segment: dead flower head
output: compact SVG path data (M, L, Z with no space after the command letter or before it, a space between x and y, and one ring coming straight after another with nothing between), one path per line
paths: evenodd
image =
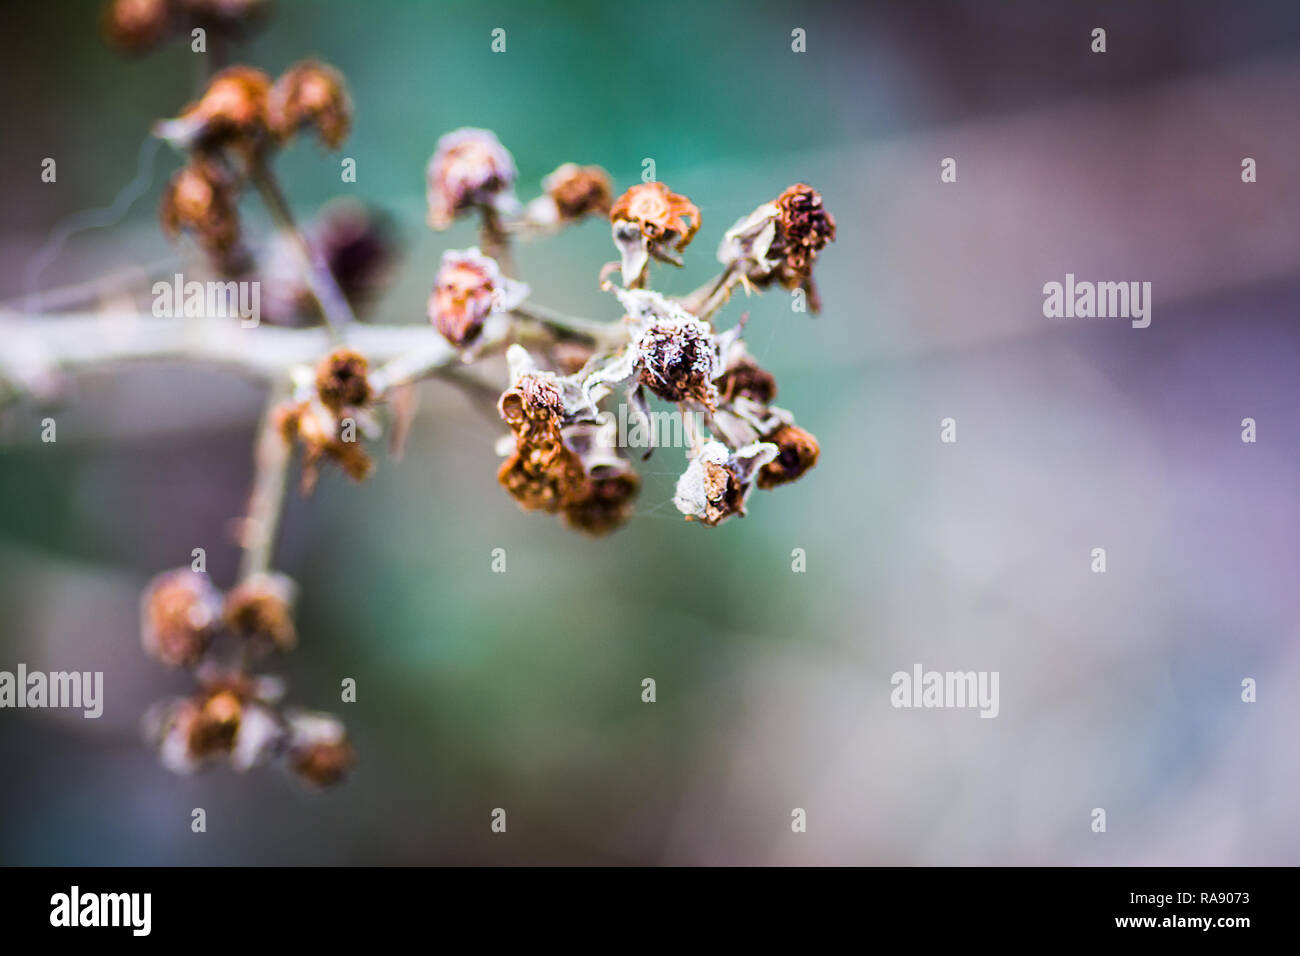
M761 288L777 280L787 289L803 288L808 293L810 308L819 312L820 305L812 279L813 264L817 255L835 236L835 220L824 207L821 195L807 184L798 183L788 188L775 200L760 207L728 230L719 248L718 259L725 265L742 269L748 281Z
M297 587L286 575L270 572L250 576L230 591L226 598L223 613L225 624L235 636L259 653L274 650L285 653L295 646L297 639L292 610Z
M318 479L320 466L327 461L335 463L353 480L359 482L369 477L375 466L360 438L369 423L369 418L361 413L339 415L327 408L318 396L313 395L307 398L282 404L276 411L276 427L284 441L301 445L303 452L301 491L307 495L313 490Z
M465 251L449 251L444 253L434 288L428 304L428 316L440 333L452 344L461 349L472 344L482 331L483 324L492 313L508 311L519 305L528 294L528 286L505 277L494 260L481 254L476 247Z
M559 167L542 181L544 194L528 204L526 217L537 226L554 227L575 222L588 215L608 215L612 201L612 187L609 175L600 167L566 163Z
M708 441L692 458L686 470L678 480L673 504L689 520L697 520L708 526L715 526L733 516L745 514L745 503L753 488L756 473L777 455L777 447L767 443L754 443L733 451L720 441Z
M495 214L506 215L514 212L517 205L513 190L517 174L513 158L491 131L473 128L462 128L445 135L440 139L426 171L429 226L437 230L447 229L458 215L475 208L484 208Z
M160 43L169 33L174 25L170 0L113 0L103 11L103 29L108 41L121 52L134 55L146 53Z
M287 757L289 767L301 780L315 787L326 787L339 783L355 764L355 752L340 721L332 715L320 713L297 713L289 717Z
M146 652L171 667L192 667L198 664L211 641L220 622L222 597L206 575L185 567L159 574L146 586L141 599L141 639Z
M777 452L773 459L763 466L758 475L757 482L759 488L769 489L798 479L816 464L819 456L819 446L813 434L792 424L783 424L763 439L777 447Z
M192 233L199 244L224 272L238 272L246 265L238 212L238 184L233 175L217 160L202 156L193 156L188 163L174 174L164 191L160 208L160 222L165 233L173 238L183 231Z
M213 76L201 98L184 109L179 117L155 125L155 134L181 148L216 149L230 146L247 158L259 155L270 141L268 101L271 85L269 77L260 70L242 65L227 67Z
M371 403L373 392L368 379L369 363L363 355L349 348L340 347L328 354L317 366L315 382L318 397L325 407L336 414L347 408L364 408Z
M352 119L352 105L342 74L333 67L315 60L305 60L294 65L278 78L270 90L268 102L268 121L273 134L283 142L304 127L314 128L324 144L331 149L337 149L348 136Z
M700 227L699 209L686 197L673 193L662 183L658 181L631 186L613 205L610 211L613 239L621 254L622 277L625 286L631 287L641 282L650 257L681 266L681 260L676 254L687 247Z
M224 759L236 770L245 771L263 762L278 750L284 733L281 721L273 706L260 696L261 680L233 676L210 681L195 695L167 702L155 707L144 719L146 734L158 750L162 765L175 772L190 773L215 760Z
M636 346L639 381L660 397L671 402L694 401L712 410L716 405L717 391L713 382L719 364L718 349L708 325L692 317L659 321L647 327L638 337Z

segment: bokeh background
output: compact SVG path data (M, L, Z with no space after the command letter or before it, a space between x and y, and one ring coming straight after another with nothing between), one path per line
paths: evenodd
M781 399L822 442L822 463L799 484L754 496L750 517L711 531L681 522L669 502L681 452L657 452L633 522L604 541L575 537L550 517L521 513L494 481L496 427L448 384L429 383L407 455L358 488L331 472L311 499L291 498L276 564L302 584L299 651L273 664L295 702L341 713L361 754L356 773L340 790L310 794L276 771L172 776L139 741L137 722L150 703L188 687L139 651L136 600L145 581L205 546L215 582L229 585L237 559L228 524L243 508L261 391L230 373L187 366L83 375L56 409L58 443L38 442L41 408L19 402L0 416L0 668L104 670L107 702L98 722L60 711L0 711L0 862L11 864L530 863L803 864L1294 864L1300 861L1297 760L1300 290L1300 7L1288 2L1088 3L459 2L281 2L239 57L274 72L311 53L342 68L354 92L356 185L340 185L337 160L303 141L279 165L302 215L344 191L378 202L397 217L404 259L372 320L419 322L440 251L473 243L468 224L436 236L423 226L422 170L439 134L463 124L492 127L516 155L524 198L561 161L602 164L625 189L652 156L660 179L699 203L704 225L680 273L656 272L658 287L682 293L712 275L715 244L733 220L800 179L822 190L840 231L819 262L824 315L796 315L779 293L731 304L724 322L750 312L750 348L780 380ZM134 62L104 47L95 1L4 5L1 21L0 298L28 292L34 256L65 216L107 205L133 177L149 125L190 99L197 65L184 43ZM75 235L37 278L42 289L191 254L157 234L156 198L177 157L158 151L147 191L116 225ZM613 254L605 225L591 223L517 253L538 302L600 319L618 316L594 275ZM889 675L919 662L929 669L1000 671L1001 715L891 709ZM1041 286L1069 272L1082 279L1152 281L1153 324L1043 318ZM58 184L38 180L44 156L58 158ZM940 444L939 420L957 419L958 443ZM958 159L958 183L938 182L943 157ZM1091 548L1107 548L1109 572L1090 573ZM508 834L489 832L492 808L508 810ZM358 681L357 703L338 702L342 677ZM206 808L208 833L190 833L191 808ZM1257 419L1258 443L1240 442L1242 418ZM791 808L807 810L808 833L791 833ZM1109 31L1105 55L1089 52L1095 26ZM1090 832L1092 807L1107 809L1107 833ZM1258 703L1240 701L1242 678L1258 680ZM507 53L489 52L492 28L507 30ZM1258 183L1239 180L1245 156L1258 160ZM791 53L792 28L807 30L807 54ZM657 680L657 703L640 702L642 678ZM507 549L508 573L490 573L495 547ZM806 549L807 573L791 573L791 549Z

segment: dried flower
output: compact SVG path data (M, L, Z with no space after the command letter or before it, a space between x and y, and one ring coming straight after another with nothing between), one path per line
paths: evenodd
M359 415L350 419L337 417L316 396L307 399L286 403L278 408L276 414L276 428L287 443L300 443L303 449L301 491L308 495L314 488L319 476L321 462L333 461L352 479L359 482L365 480L373 472L373 461L356 435L356 429L366 424L366 419Z
M289 578L281 574L268 572L250 576L230 591L225 600L224 619L227 627L241 640L261 654L272 649L286 653L295 646L297 638L292 612L296 588Z
M686 197L673 193L662 183L657 181L633 186L614 203L610 212L614 242L621 252L622 275L625 287L634 287L642 281L650 257L681 266L681 259L670 250L682 251L687 247L700 227L699 209Z
M756 443L742 447L733 452L719 441L709 441L697 452L678 481L674 498L675 507L689 520L697 520L708 526L715 526L733 516L745 514L745 503L752 490L756 472L776 456L777 447L767 443Z
M163 231L173 238L182 231L191 232L199 244L225 272L239 272L246 265L245 252L242 245L238 209L238 185L233 175L217 160L196 155L172 177L164 191L160 208L160 219Z
M364 356L352 349L340 347L328 354L317 366L315 383L318 396L322 404L334 413L340 413L346 408L362 408L370 404L373 394L368 378L369 363Z
M462 349L477 339L488 316L495 312L503 312L515 308L527 297L529 290L525 284L506 278L495 261L481 254L476 247L466 251L445 251L428 307L428 315L439 332L452 344Z
M789 187L775 200L760 207L728 230L719 248L718 257L723 264L740 268L748 281L761 288L777 280L787 289L803 288L808 292L810 308L816 313L821 308L812 279L813 263L819 251L835 237L835 219L825 210L821 195L807 185L800 183Z
M212 639L221 615L221 596L205 574L184 568L161 573L147 585L141 599L142 643L147 653L172 667L193 667L199 662Z
M231 766L242 771L257 765L276 752L283 736L282 723L273 708L255 696L256 683L250 680L234 677L206 683L196 695L167 702L152 709L144 721L146 735L158 750L162 764L174 772L191 773L215 759L229 759Z
M171 30L173 26L169 0L113 0L104 10L103 27L107 40L121 52L134 55L146 53L160 43Z
M315 60L304 60L290 68L276 80L269 93L268 106L269 126L276 137L284 141L305 126L314 127L324 145L336 150L348 136L352 119L352 105L342 74L333 67Z
M777 455L760 470L757 480L758 487L768 489L796 480L816 464L819 454L819 447L814 435L792 424L785 424L764 438L765 441L775 445L778 450Z
M718 349L708 325L694 318L662 320L646 328L636 341L636 362L640 369L639 381L661 398L671 402L694 401L711 410L716 407L717 391L713 382L719 363Z
M355 764L355 752L347 738L343 725L330 714L300 713L290 717L288 752L289 767L304 781L318 787L327 787L340 782Z
M442 136L426 170L429 226L437 230L447 229L458 215L478 206L495 214L506 215L514 213L517 203L513 191L517 173L513 158L491 131L473 128L463 128Z
M531 223L544 227L553 227L574 222L590 214L608 215L612 201L612 189L610 177L600 166L583 167L573 163L565 163L547 176L542 183L544 194L528 204L527 216Z
M231 146L247 158L252 158L260 154L270 140L268 105L270 79L263 71L247 66L237 65L226 68L213 76L201 98L184 109L176 119L161 122L155 126L155 134L179 147L209 150Z

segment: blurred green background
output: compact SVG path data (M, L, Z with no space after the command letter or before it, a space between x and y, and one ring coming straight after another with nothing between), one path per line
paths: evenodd
M83 377L57 410L58 444L37 442L43 409L21 404L0 418L0 666L106 671L106 716L0 711L0 861L7 863L1295 863L1293 702L1238 703L1241 676L1298 677L1295 523L1297 223L1295 80L1300 74L1300 14L1292 4L785 3L281 2L238 57L274 73L311 54L340 67L354 95L357 184L340 184L337 158L302 140L278 164L290 198L303 215L336 194L362 195L396 214L404 247L398 276L369 318L418 323L441 251L475 242L468 223L436 236L423 226L423 169L439 135L464 124L494 129L518 161L522 199L562 161L602 164L622 191L653 157L658 178L700 205L704 225L680 273L659 269L655 287L684 293L714 273L713 251L725 227L796 180L819 188L840 229L818 264L824 315L795 315L779 293L732 302L722 324L749 312L749 347L780 382L780 402L822 441L822 463L799 484L753 497L750 517L711 531L682 523L670 501L681 452L657 451L632 524L597 542L518 509L495 483L497 427L446 384L429 383L407 454L359 488L330 472L311 499L291 497L276 564L301 584L300 649L270 668L288 678L291 701L341 714L360 752L355 776L338 791L310 795L272 771L171 776L137 739L136 721L152 701L186 688L139 651L136 599L146 580L205 546L214 581L229 585L237 558L227 523L243 509L260 391L222 372L173 367ZM63 2L5 7L0 295L21 296L30 257L63 216L108 203L132 177L149 124L191 99L197 66L184 43L134 62L113 55L97 34L98 3ZM595 274L614 255L605 224L589 223L516 253L537 302L598 319L618 317ZM38 285L77 281L168 255L153 215L174 156L159 150L150 188L121 224L75 236ZM1041 284L1064 275L1155 279L1159 297L1152 329L1050 323L1041 316ZM919 661L927 667L1001 671L1001 717L890 709L889 674ZM1245 460L1235 423L1249 413L1270 424ZM1251 194L1236 179L1239 156L1256 155L1267 174ZM1087 574L1088 551L1103 542L1114 556L1107 578ZM1088 832L1093 806L1110 808L1113 839ZM958 417L959 445L939 445L939 418ZM1090 54L1089 30L1107 25L1111 52ZM959 183L938 183L944 156L959 157ZM57 186L37 180L43 156L59 160ZM808 809L809 833L790 833L791 808ZM207 809L208 833L190 833L190 808ZM488 831L492 808L508 810L508 834ZM357 679L357 703L338 702L342 678ZM807 550L807 574L791 573L791 549ZM642 678L657 680L658 702L641 703ZM807 30L807 54L790 52L794 27ZM489 51L493 28L507 30L507 53ZM508 573L490 573L496 547L507 550Z

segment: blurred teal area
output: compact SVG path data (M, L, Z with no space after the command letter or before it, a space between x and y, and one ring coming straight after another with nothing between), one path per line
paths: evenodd
M273 663L295 703L341 714L360 752L356 774L337 791L314 795L273 771L172 776L138 740L137 721L152 701L186 689L139 650L137 595L149 578L204 546L215 583L231 584L237 560L228 524L244 507L261 391L223 372L185 367L84 375L53 411L23 404L0 414L0 668L104 670L108 703L99 722L51 712L0 711L0 862L12 864L823 863L1293 863L1300 859L1292 736L1300 710L1282 689L1300 679L1296 485L1300 187L1296 176L1300 14L1292 4L935 4L282 2L239 56L274 73L310 54L342 69L355 101L356 185L339 182L339 159L302 140L278 161L290 200L305 213L348 191L393 211L403 242L401 268L370 320L419 323L441 251L475 243L468 223L435 235L424 226L423 168L440 134L462 125L493 128L516 157L523 199L562 161L604 165L619 191L641 180L642 162L701 207L704 225L681 271L659 268L655 287L685 293L715 273L715 246L730 224L798 180L820 189L840 231L818 262L824 315L795 314L779 292L732 301L722 325L749 313L747 341L823 454L803 481L751 498L751 515L712 531L684 523L670 504L683 453L662 448L648 461L636 518L612 537L593 541L516 507L495 481L498 426L447 383L429 383L403 460L385 458L363 487L329 472L312 498L291 497L275 563L302 585L299 650ZM148 127L193 96L196 57L180 44L135 62L114 56L97 36L98 3L65 2L5 9L0 297L20 296L31 255L63 216L109 203L132 176ZM516 253L537 302L598 319L619 317L595 275L614 254L605 223L588 223ZM119 225L76 236L38 284L44 288L168 256L154 219L159 189L178 160L162 150L149 190ZM1052 324L1041 316L1041 285L1066 274L1155 280L1159 298L1152 328ZM891 709L889 676L918 662L937 669L1001 671L1000 717ZM1083 40L1099 16L1111 28L1112 52L1099 61ZM1234 178L1247 153L1269 174L1251 193ZM43 156L59 158L57 188L36 180ZM1087 829L1096 805L1113 820L1104 842ZM1106 577L1086 572L1098 543L1112 555ZM1259 704L1239 702L1241 677L1260 678ZM939 185L939 160L959 159L959 183ZM1238 421L1259 420L1261 443L1242 446ZM36 441L44 414L58 419L58 443ZM958 419L958 444L938 442L940 419ZM808 834L790 833L791 808L809 811ZM207 809L208 833L190 833L190 810ZM488 830L495 807L508 810L508 834ZM807 30L808 54L790 52L793 28ZM345 677L357 680L357 703L338 701ZM657 702L640 700L645 677L657 681ZM492 573L493 549L505 549L507 573ZM496 27L506 30L507 52L489 50Z

